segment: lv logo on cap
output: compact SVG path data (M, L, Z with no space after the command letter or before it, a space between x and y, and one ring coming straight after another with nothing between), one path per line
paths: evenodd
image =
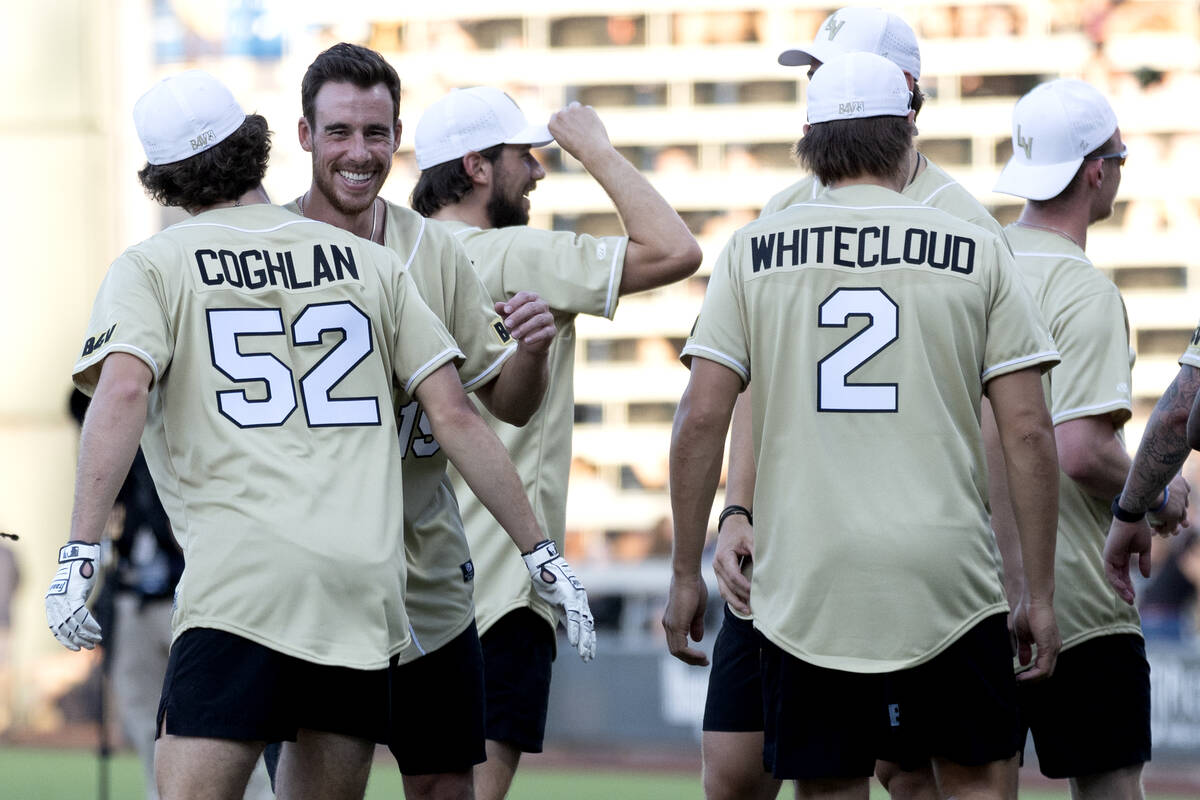
M1017 138L1018 146L1024 151L1026 159L1031 159L1032 141L1032 137L1026 138L1021 135L1021 127L1018 123L1017 130Z
M835 16L831 16L826 25L825 28L829 33L829 39L832 41L840 31L845 24L845 21L838 21Z

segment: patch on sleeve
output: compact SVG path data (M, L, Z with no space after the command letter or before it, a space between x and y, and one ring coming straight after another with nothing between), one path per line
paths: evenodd
M607 255L607 241L601 240L597 243L596 250L596 256L597 260L604 260Z
M472 560L469 560L460 565L460 569L462 573L464 582L467 583L472 582L475 572Z
M115 322L110 328L101 333L88 337L84 343L80 357L83 358L89 355L99 349L111 339L117 325Z
M492 326L494 332L501 344L506 344L511 341L512 337L511 334L501 320L497 319Z

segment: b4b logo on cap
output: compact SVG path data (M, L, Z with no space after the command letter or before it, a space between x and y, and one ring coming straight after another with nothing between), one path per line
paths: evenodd
M865 109L865 105L863 101L850 101L852 102L839 103L838 110L838 114L844 116L863 112Z
M216 139L216 135L214 131L210 129L201 133L196 137L190 140L191 148L195 151L205 148Z

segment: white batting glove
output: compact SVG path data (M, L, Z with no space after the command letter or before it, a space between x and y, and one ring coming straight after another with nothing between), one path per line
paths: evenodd
M58 641L70 650L77 651L82 647L91 650L101 639L101 628L86 606L86 601L95 583L101 551L100 545L71 541L60 549L58 561L60 565L45 597L46 616L50 629Z
M577 649L580 656L584 662L589 662L595 656L596 642L594 621L589 608L586 591L565 560L558 553L553 541L548 539L541 542L529 553L521 555L530 573L536 592L541 598L555 607L566 629L569 644Z

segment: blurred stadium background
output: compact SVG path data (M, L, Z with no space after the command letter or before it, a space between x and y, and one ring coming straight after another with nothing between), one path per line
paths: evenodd
M68 530L77 432L67 413L69 376L96 289L110 260L126 246L179 219L144 198L134 176L143 161L129 113L135 98L160 76L193 66L208 69L229 83L245 108L265 114L276 134L267 191L282 203L306 190L310 166L295 137L301 75L316 53L339 40L357 41L384 52L405 81L400 115L407 129L384 196L405 203L416 176L410 134L424 108L450 88L485 83L505 88L532 118L575 100L597 107L615 144L677 207L706 250L705 266L689 282L625 299L615 322L579 319L573 459L566 553L589 588L601 628L601 658L590 668L560 659L555 691L579 691L589 713L570 718L552 713L551 738L561 748L587 744L695 756L706 675L667 658L658 627L670 544L667 451L671 419L687 375L675 358L701 303L710 263L732 230L756 216L762 203L798 175L789 153L804 121L805 72L775 63L783 47L808 42L836 2L760 0L450 0L440 3L290 0L44 0L6 4L0 51L7 91L0 126L7 180L2 218L6 260L0 274L0 339L5 379L0 387L0 529L22 537L10 545L21 573L8 643L0 642L0 733L9 743L79 740L66 734L90 718L83 687L97 659L64 651L45 632L41 596L53 570L52 554ZM990 186L1009 153L1011 104L1034 84L1055 77L1083 77L1110 97L1131 152L1113 218L1092 230L1088 253L1124 292L1137 362L1134 373L1135 414L1126 439L1135 448L1148 413L1170 379L1200 313L1200 15L1194 0L959 0L955 2L879 2L914 25L923 53L920 148L986 203L1003 225L1020 212L1016 198L993 194ZM1188 537L1162 549L1159 558L1181 581L1162 592L1180 635L1152 640L1156 761L1193 778L1200 769L1200 657L1195 645L1194 577L1200 577L1200 556ZM571 158L552 146L539 152L550 174L533 197L533 225L606 234L620 229L607 198Z

